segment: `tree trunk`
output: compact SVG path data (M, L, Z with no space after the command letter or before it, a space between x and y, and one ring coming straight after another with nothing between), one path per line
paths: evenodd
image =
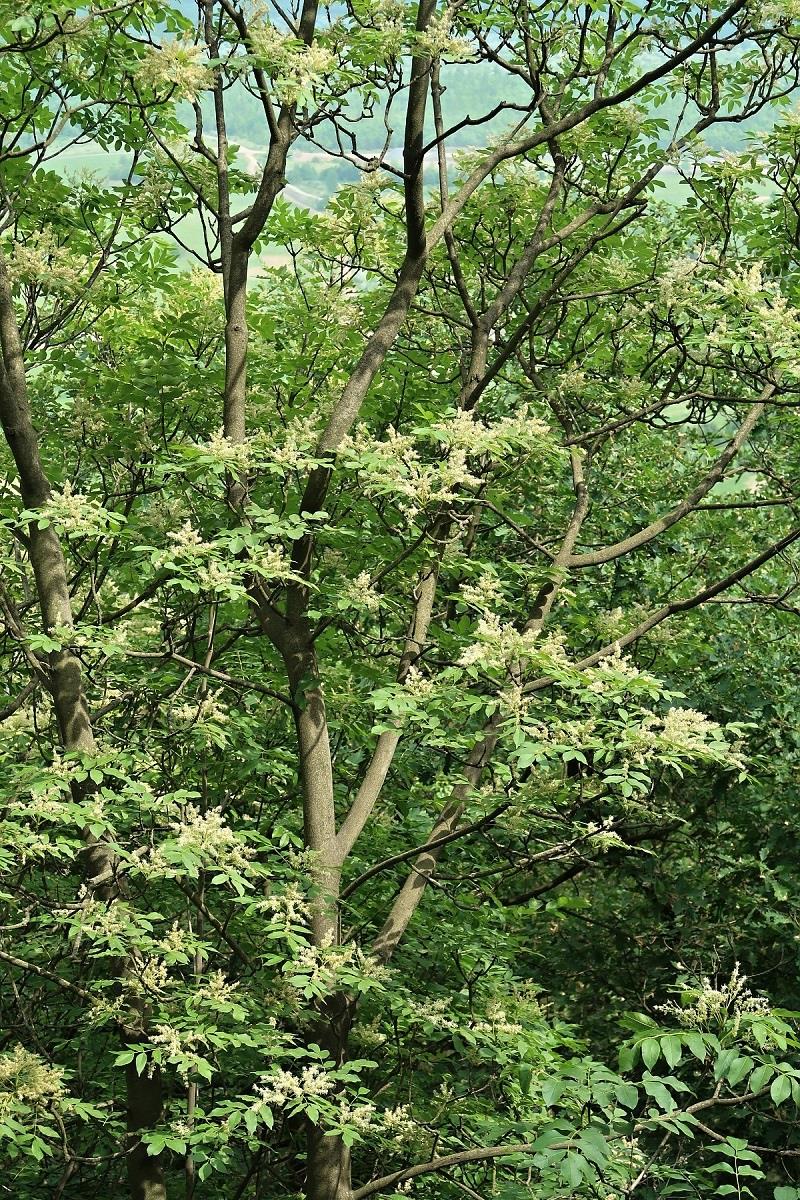
M162 1117L162 1088L160 1071L157 1066L150 1077L146 1071L141 1075L137 1074L135 1063L131 1062L126 1069L127 1174L130 1200L166 1200L166 1189L160 1156L149 1156L145 1146L138 1140L141 1130L154 1128Z
M305 844L316 853L311 872L318 892L312 909L311 932L314 944L321 949L339 943L338 897L340 889L341 863L336 841L332 762L323 689L319 677L311 632L302 619L286 636L282 649L293 702L302 778ZM306 1197L310 1200L349 1200L351 1193L350 1152L339 1137L327 1136L320 1126L307 1122ZM335 994L321 1004L321 1018L311 1036L339 1066L345 1059L352 1012L350 1000L344 994Z
M349 1200L352 1194L350 1152L339 1137L325 1135L320 1128L309 1123L307 1139L307 1161L306 1194L307 1200Z
M26 508L39 508L50 498L51 486L42 461L29 403L23 351L7 269L0 253L0 423L18 470L21 496ZM73 616L67 568L62 546L52 526L40 530L34 520L28 528L28 553L34 576L43 630L72 629ZM49 685L64 751L94 751L95 739L84 687L80 661L67 645L48 655ZM129 1066L127 1074L127 1125L130 1132L154 1125L161 1113L161 1075L156 1072L152 1078L140 1077ZM86 882L99 898L111 901L117 893L114 856L106 841L96 838L87 827L83 832L85 846L81 866ZM137 1139L133 1151L127 1141L131 1200L165 1200L166 1195L160 1156L143 1161L146 1154ZM72 792L81 799L84 785L75 785Z
M326 1136L323 1130L309 1122L307 1130L307 1164L306 1187L307 1200L351 1200L351 1167L350 1150L338 1136ZM315 1040L327 1051L338 1067L346 1060L348 1037L353 1015L353 1003L347 996L340 993L329 998L323 1005L323 1019L315 1031Z

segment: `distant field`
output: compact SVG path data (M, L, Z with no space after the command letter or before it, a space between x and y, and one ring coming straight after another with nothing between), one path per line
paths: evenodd
M301 177L296 185L290 183L284 194L289 201L311 209L322 210L339 184L340 166L323 153L310 151L302 154ZM64 174L90 172L111 183L120 182L126 178L130 167L130 157L122 152L108 151L96 146L71 146L53 161L54 168ZM204 250L201 221L196 213L191 213L178 223L176 231L183 245L166 235L175 247L180 261L188 266L194 261L192 252L202 254ZM678 206L685 202L690 190L673 167L666 167L648 191L658 201ZM241 165L248 171L255 172L263 161L264 153L244 143L240 156ZM291 259L280 247L268 247L259 258L264 266L284 265ZM765 185L759 192L767 196L770 189Z

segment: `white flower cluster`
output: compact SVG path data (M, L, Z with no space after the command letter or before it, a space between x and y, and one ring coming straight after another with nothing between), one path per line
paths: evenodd
M190 850L205 863L231 867L237 870L246 870L253 855L253 850L242 843L232 828L225 823L221 808L209 809L204 813L190 803L185 809L181 820L171 825L176 835L175 843L177 848Z
M435 690L436 685L434 681L423 674L416 665L411 665L407 671L403 683L403 687L406 693L416 700L427 700Z
M214 552L215 548L213 544L202 540L197 530L193 528L189 521L185 521L177 530L171 532L168 536L171 551L177 557L188 559L201 559Z
M372 584L368 571L362 571L354 579L346 581L342 589L342 595L351 607L359 609L374 615L380 610L381 600L380 596Z
M404 50L406 43L406 23L408 16L408 8L403 0L373 0L368 6L368 18L372 26L381 33L381 50L385 60L391 57L396 57Z
M278 1107L326 1097L335 1089L335 1083L324 1068L314 1063L303 1068L299 1076L280 1068L267 1077L253 1089L264 1103Z
M120 515L109 511L100 502L73 490L68 480L60 491L53 491L45 504L40 507L41 514L68 537L78 537L83 536L100 537L105 536L119 528L124 520Z
M627 103L615 107L614 112L615 136L625 135L629 137L636 137L640 131L645 114L643 110L634 104Z
M34 1107L45 1106L56 1101L64 1094L63 1069L49 1064L39 1056L24 1049L23 1045L17 1044L11 1051L0 1055L0 1117L5 1117L16 1101Z
M658 291L660 301L667 306L671 306L684 303L693 294L694 280L700 265L696 259L684 256L675 259L670 262L660 278Z
M766 998L753 995L746 986L747 976L740 973L740 964L736 962L729 980L716 988L707 977L702 979L700 987L687 992L692 1002L687 1005L672 1002L660 1007L659 1011L676 1020L684 1027L704 1030L717 1031L723 1027L732 1026L732 1036L737 1037L744 1017L768 1017L771 1010Z
M494 574L485 570L476 580L467 582L461 585L460 592L462 601L469 606L477 609L485 614L493 612L504 604L504 597L499 582Z
M30 707L23 705L0 723L0 737L11 739L18 736L28 736L33 733L35 726L34 710Z
M507 686L499 692L497 698L500 709L517 721L521 721L527 715L530 708L530 701L526 696L521 684L515 683Z
M468 41L453 35L452 29L453 21L452 7L448 5L436 16L430 22L427 30L417 35L416 43L419 50L433 59L446 58L453 62L467 62L474 56Z
M605 853L612 849L626 846L623 839L614 831L605 827L603 823L589 822L585 830L585 839L590 845L593 850Z
M180 1030L165 1024L156 1024L153 1032L150 1036L150 1041L153 1046L162 1049L164 1057L176 1066L179 1077L186 1083L191 1069L191 1058L198 1044L203 1044L204 1039L199 1031L190 1031Z
M480 1031L505 1036L515 1036L524 1032L521 1024L509 1018L505 1009L499 999L493 998L487 1002L485 1010L485 1018L475 1023Z
M800 0L766 0L758 10L758 18L766 24L778 24L783 26L800 21Z
M16 243L10 253L9 272L13 283L32 285L46 292L70 294L83 287L86 264L67 247L58 244L55 234L49 230L43 230L23 243Z
M218 429L207 442L202 444L201 448L205 455L234 471L244 471L252 465L254 454L254 448L251 442L236 443L226 437L222 429Z
M213 71L204 57L203 48L196 44L188 32L177 38L170 39L150 49L140 62L135 74L138 83L156 91L164 89L177 98L194 101L201 92L213 87Z
M374 1132L377 1112L375 1105L370 1102L352 1105L348 1099L344 1099L341 1103L339 1109L339 1118L342 1124L349 1126L361 1134L368 1134Z
M198 721L211 720L223 723L228 719L227 709L219 700L219 691L194 702L188 702L173 707L172 714L176 720L187 723L194 723Z
M112 904L88 897L83 900L80 911L79 922L74 934L76 938L85 935L91 939L100 941L120 937L128 932L131 927L130 913L125 903L118 900Z
M643 753L650 751L674 752L704 758L723 759L733 765L743 765L741 758L725 740L722 727L698 711L689 708L673 707L663 717L653 713L643 718L637 730L628 731L628 739L632 745L639 746Z
M260 910L270 912L270 922L288 929L306 924L310 918L310 910L306 896L298 884L293 883L286 886L282 891L273 893L259 900L256 907Z
M363 953L354 943L335 945L331 942L321 947L311 944L302 947L289 965L292 975L305 977L309 986L318 994L325 994L334 991L344 973L356 973L360 976L382 982L389 977L389 970L372 957Z
M279 444L272 445L270 449L270 459L272 463L287 470L302 469L307 466L317 440L318 432L316 419L312 416L292 418L282 431L283 441Z
M188 930L181 928L177 919L161 939L157 948L166 955L179 954L189 955L194 949L194 941Z
M141 961L136 961L135 971L129 971L125 977L125 983L129 991L136 996L144 995L149 998L163 995L169 984L169 978L167 966L161 959L149 957Z
M532 630L518 631L511 623L502 623L496 614L490 613L479 619L475 631L475 641L463 651L458 661L461 666L467 667L476 665L486 669L505 668L513 664L522 666L533 661L541 663L543 667L549 662L566 664L568 660L563 645L563 637L555 632L542 637L538 632Z
M413 1145L417 1143L424 1128L417 1124L408 1105L400 1105L390 1109L379 1110L372 1102L362 1102L354 1105L346 1098L341 1101L339 1108L339 1119L343 1125L349 1126L362 1135L378 1135L398 1145Z
M597 694L602 694L627 681L642 678L643 674L631 661L622 656L621 646L617 643L614 647L612 653L608 655L595 667L586 672L591 677L587 687L588 691Z
M531 415L527 406L522 405L514 415L500 418L490 423L480 420L473 411L459 410L448 420L431 426L431 433L440 435L443 441L452 448L462 450L472 457L494 457L510 448L532 451L551 444L552 438L550 428L546 423Z
M188 520L178 530L168 533L168 548L153 555L154 566L163 569L171 565L187 568L190 576L205 591L238 594L243 592L243 579L249 570L271 580L292 578L291 567L282 548L267 546L251 549L249 558L240 561L228 552L225 546L203 540Z
M332 325L338 328L349 328L360 324L363 317L363 311L361 305L361 294L353 288L331 288L324 295L326 316ZM368 175L361 178L371 179L372 175Z
M203 978L202 982L195 992L193 997L194 1001L211 1008L216 1008L221 1005L228 1005L235 999L239 986L239 982L227 980L223 971L217 970L211 972Z
M573 397L581 397L587 385L588 379L586 372L573 368L567 368L560 373L557 380L556 390L560 396Z
M173 706L170 712L171 719L182 725L202 730L204 726L209 724L224 725L228 719L228 710L220 698L222 689L193 701L189 701Z
M553 444L548 427L522 407L515 415L487 423L480 420L473 413L461 410L448 419L407 434L400 434L393 426L389 426L383 439L375 439L363 425L344 440L340 451L343 458L360 471L367 491L380 495L392 494L400 498L400 508L412 519L421 509L455 500L461 490L479 486L482 481L469 464L471 459L489 462L506 459L509 451L551 453ZM433 442L447 449L435 462L422 461L419 446L420 442Z
M251 23L250 30L250 41L253 54L257 61L270 75L274 89L280 100L287 104L297 103L323 77L335 68L336 60L332 51L316 42L308 46L287 34L282 33L266 20Z
M395 1140L400 1142L407 1141L413 1141L419 1136L419 1128L414 1120L409 1105L400 1105L388 1110L384 1110L381 1114L381 1124L385 1132Z
M499 1036L517 1036L523 1032L522 1025L509 1019L501 1004L497 1001L492 1001L487 1006L485 1017L467 1022L474 1034L492 1037ZM458 1032L465 1024L464 1018L460 1020L453 1013L452 1003L443 997L429 1001L421 1001L416 1004L414 1010L414 1017L443 1031Z
M247 870L255 852L241 841L233 829L226 824L220 808L209 809L204 814L194 805L186 804L181 819L169 823L174 836L162 845L154 848L144 847L134 851L133 857L146 877L157 875L171 876L187 861L199 862L206 866L239 871Z
M341 454L360 470L367 493L381 495L390 494L400 498L400 507L409 518L413 518L420 510L455 499L461 488L479 486L480 480L466 467L467 452L462 446L455 446L435 464L421 462L414 435L401 435L390 425L383 440L374 440L363 425L342 443Z
M108 421L104 418L103 411L89 396L73 396L70 411L67 416L68 427L86 437L102 438L109 432Z

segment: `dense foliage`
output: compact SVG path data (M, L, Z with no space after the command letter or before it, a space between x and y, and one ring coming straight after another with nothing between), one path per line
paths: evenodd
M128 1195L134 1200L362 1200L374 1196L531 1198L800 1197L800 1044L797 677L800 118L792 106L800 69L800 6L793 0L699 6L667 0L616 0L596 8L568 0L359 0L348 3L46 4L0 0L0 654L0 970L0 1182L20 1200ZM324 160L321 210L286 199L287 179L305 187ZM69 167L76 149L96 156L97 170Z

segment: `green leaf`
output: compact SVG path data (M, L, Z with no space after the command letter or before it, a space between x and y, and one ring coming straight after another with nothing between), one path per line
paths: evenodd
M716 1081L726 1077L729 1070L734 1061L738 1058L739 1054L737 1048L730 1048L723 1051L719 1054L715 1063L714 1074Z
M753 1060L746 1056L741 1056L736 1058L729 1067L726 1076L728 1082L733 1088L752 1071L753 1065Z
M675 1067L682 1057L682 1048L680 1036L670 1034L660 1039L661 1050L670 1068Z
M646 1092L657 1102L664 1112L668 1112L676 1107L676 1102L674 1098L667 1088L660 1081L652 1079L643 1079L643 1085Z
M704 1038L701 1034L692 1032L684 1035L684 1040L693 1056L701 1062L705 1061L708 1051Z
M643 1062L648 1069L652 1069L656 1064L661 1054L661 1045L659 1041L653 1038L647 1038L641 1044L641 1050Z
M619 1103L623 1106L629 1109L634 1109L638 1103L639 1095L637 1087L631 1084L620 1084L615 1089L615 1095Z
M574 1188L578 1187L584 1177L584 1172L588 1170L588 1165L583 1157L573 1152L568 1152L561 1166L561 1176Z
M775 1073L774 1068L771 1064L763 1064L755 1069L752 1073L748 1085L750 1090L757 1092L762 1090Z
M542 1095L544 1103L547 1107L551 1107L555 1105L565 1090L566 1084L564 1080L555 1079L545 1081L542 1087Z

